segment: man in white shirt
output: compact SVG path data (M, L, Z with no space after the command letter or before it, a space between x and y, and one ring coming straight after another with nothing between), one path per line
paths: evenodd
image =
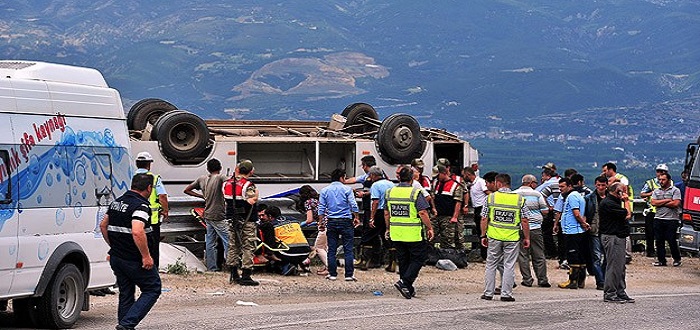
M474 221L476 225L475 230L478 237L482 236L480 229L481 214L483 207L486 203L487 196L490 192L486 185L486 181L482 178L476 175L476 173L473 168L464 168L462 174L466 181L471 182L471 185L468 191L469 196L474 212ZM478 242L472 243L472 249L480 249L482 259L486 260L486 249ZM468 213L468 205L465 204L463 208L463 213Z

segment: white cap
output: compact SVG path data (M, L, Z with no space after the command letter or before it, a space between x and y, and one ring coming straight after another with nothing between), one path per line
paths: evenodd
M137 154L136 161L142 161L153 162L153 158L150 153L144 151Z
M667 172L668 174L669 170L669 169L667 165L662 163L663 164L658 164L656 168L657 171L662 170Z

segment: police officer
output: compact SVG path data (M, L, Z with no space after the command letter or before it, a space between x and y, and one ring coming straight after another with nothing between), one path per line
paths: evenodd
M643 212L645 219L645 235L646 257L654 257L656 254L654 244L654 228L653 223L656 212L656 208L651 203L651 198L653 191L660 187L658 179L663 173L668 173L669 169L666 164L658 164L656 168L656 176L646 181L640 192L640 197L647 199L647 206Z
M111 203L109 209L100 224L100 228L104 239L110 247L110 265L115 275L119 289L118 322L116 329L134 329L147 314L156 302L161 292L161 282L157 267L155 266L153 252L149 247L156 240L152 229L150 204L147 198L151 195L152 187L154 180L152 175L142 173L134 176L131 183L131 189ZM134 302L135 290L137 285L142 293Z
M510 191L511 177L507 174L501 173L496 176L496 186L498 190L488 196L486 206L482 212L481 231L482 229L481 244L487 248L484 294L480 298L486 300L492 300L495 290L495 281L497 266L502 261L504 266L500 301L515 301L512 295L512 290L515 277L515 266L519 252L520 230L523 234L522 248L530 248L528 219L526 217L528 210L525 205L524 200L520 195Z
M406 166L399 166L396 174L400 181L399 185L386 191L386 207L384 211L387 230L386 234L390 237L396 249L400 279L394 285L404 298L409 299L415 296L415 290L413 285L421 268L427 259L428 241L433 239L434 233L428 214L429 205L419 188L412 187L413 170ZM426 236L423 235L423 225L426 229Z
M151 166L153 162L153 158L149 153L144 151L138 154L135 161L137 167L136 174L150 174L153 178L153 188L151 193L148 197L149 203L151 210L151 227L153 231L154 242L149 248L151 249L156 268L159 266L159 252L160 228L162 221L167 219L169 210L167 193L160 176L151 172Z

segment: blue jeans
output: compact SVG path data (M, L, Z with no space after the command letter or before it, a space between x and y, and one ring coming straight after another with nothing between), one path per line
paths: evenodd
M135 328L139 323L147 314L156 302L161 294L161 281L156 266L149 270L143 269L141 261L132 261L110 256L110 265L116 277L117 283L119 289L118 320L119 325L128 328ZM136 301L135 299L135 289L137 285L142 293Z
M589 238L590 249L593 265L592 263L595 278L596 282L596 285L603 285L605 275L603 263L603 249L601 239L599 235L590 235Z
M221 237L224 247L224 255L226 256L228 252L229 240L228 233L229 227L229 223L224 220L218 221L204 220L207 225L205 237L205 255L207 270L212 271L218 271L217 260L217 237Z
M345 266L345 277L352 277L354 274L354 258L353 251L354 229L352 219L344 219L342 220L329 220L327 224L328 256L328 271L330 276L337 276L337 250L339 241L342 237L343 242Z

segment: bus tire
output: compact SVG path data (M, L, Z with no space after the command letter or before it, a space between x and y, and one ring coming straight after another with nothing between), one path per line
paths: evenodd
M80 315L85 297L86 281L83 277L80 271L74 264L65 263L60 266L50 282L46 290L42 296L37 298L36 313L42 317L37 320L39 326L47 328L69 328L73 326L78 319Z
M127 115L127 125L129 130L144 130L149 122L153 125L162 114L177 109L177 107L166 101L155 98L147 98L149 99L144 99L134 104L130 109Z
M175 110L165 113L159 117L158 118L153 125L151 130L150 139L152 141L158 141L158 131L161 124L166 121L169 116L171 116L176 113L185 112L187 112L183 110Z
M157 138L162 152L165 157L177 160L195 157L203 153L206 149L209 142L209 130L204 121L196 115L186 111L182 111L168 116L159 125Z
M377 134L375 142L376 143L382 159L392 164L409 164L415 158L421 157L424 147L423 139L421 134L419 123L411 115L400 114L394 114L386 118L382 123Z
M364 103L354 103L346 107L341 114L343 116L347 118L344 127L349 127L345 132L354 133L362 133L369 132L375 129L373 125L366 123L361 120L364 117L375 119L379 119L378 113L376 111L371 105ZM348 126L360 125L362 126L350 127Z

